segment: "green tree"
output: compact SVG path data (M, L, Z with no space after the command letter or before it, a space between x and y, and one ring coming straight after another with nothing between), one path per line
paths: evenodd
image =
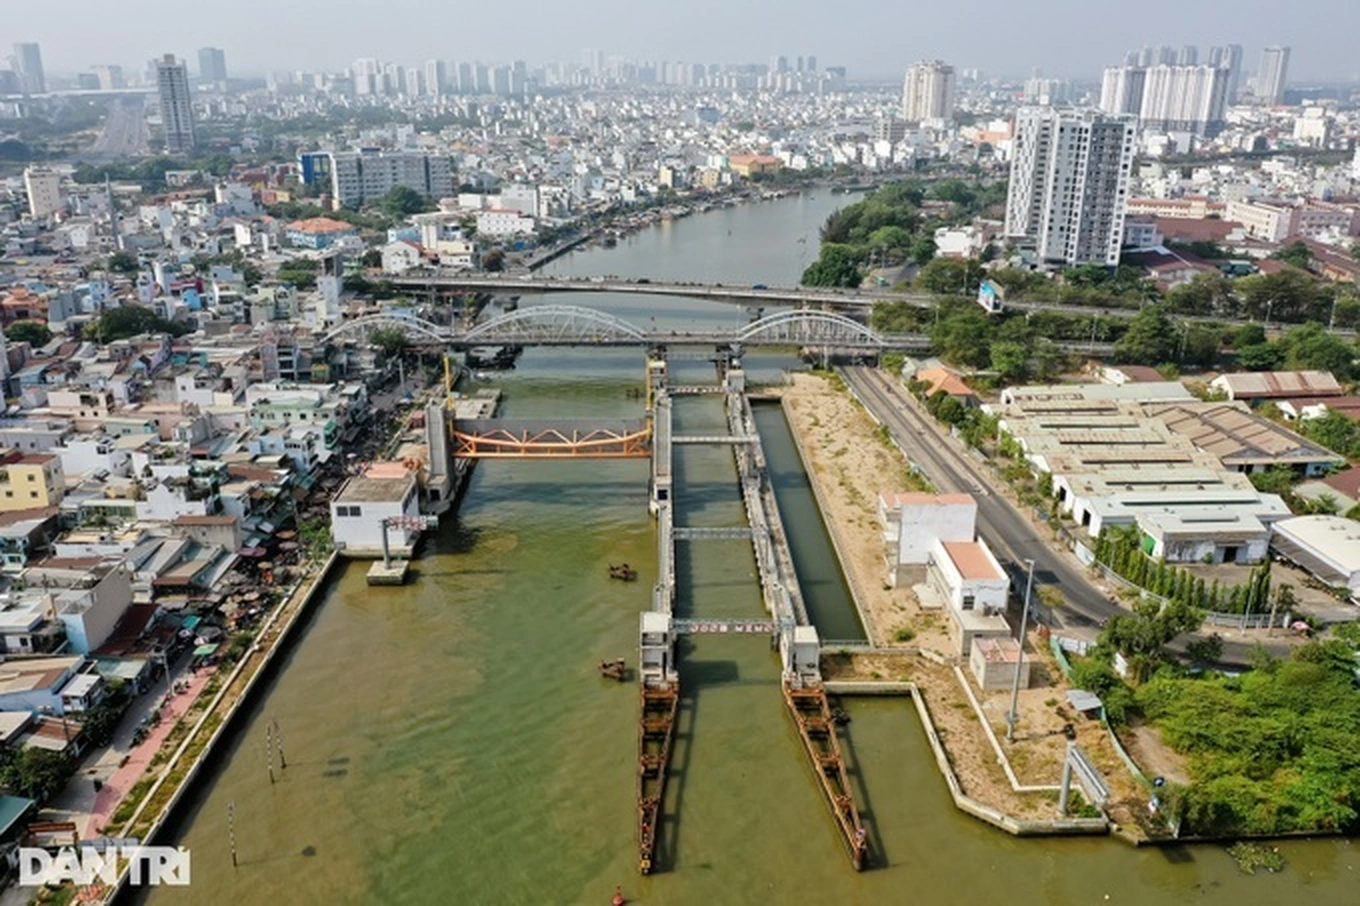
M969 296L976 292L984 273L979 262L973 259L943 258L936 258L921 267L915 282L920 288L932 293Z
M85 327L85 335L95 341L105 343L140 335L169 333L174 336L180 336L188 330L183 325L163 319L150 309L137 305L125 305L107 311Z
M503 250L496 248L487 252L481 259L481 267L484 271L491 272L499 272L504 270L505 262L505 254Z
M1149 365L1157 365L1172 361L1176 355L1177 331L1162 305L1149 305L1131 319L1127 330L1115 345L1114 356L1120 362Z
M387 358L394 358L402 354L409 347L409 341L404 331L397 327L381 327L374 330L369 334L369 342L375 347L382 351Z
M1296 241L1271 255L1272 258L1283 261L1303 270L1307 270L1312 260L1312 255L1307 245L1301 241Z
M1289 494L1296 479L1294 472L1286 466L1273 466L1262 471L1257 471L1250 474L1249 478L1253 486L1262 493L1271 493L1281 495Z
M433 206L419 193L408 187L399 185L392 188L378 200L377 205L382 211L395 220L404 218L410 215L432 210Z
M1029 354L1027 348L1022 343L1011 341L999 341L993 343L990 348L991 368L998 373L1004 382L1011 383L1025 380L1029 373Z
M16 753L10 752L4 764L0 768L0 781L5 787L19 795L45 802L63 788L73 772L75 765L71 759L61 753L41 748L26 747Z
M1355 349L1351 344L1329 332L1319 323L1310 323L1290 330L1281 340L1284 351L1284 366L1289 369L1310 369L1330 371L1340 379L1347 380L1354 375Z
M51 341L53 335L49 327L45 324L35 321L18 321L4 329L4 333L7 339L14 342L26 342L35 348L43 347Z
M841 244L823 244L819 258L805 269L801 279L802 285L828 287L857 287L860 282L860 274L857 259L849 247Z
M1267 371L1279 368L1284 358L1284 351L1278 344L1265 342L1238 347L1235 358L1238 367L1251 371Z
M118 251L109 256L106 262L106 269L118 273L130 274L137 272L139 265L135 256L125 251Z
M934 259L937 251L937 246L932 236L922 235L912 240L908 252L908 257L919 266L924 266Z

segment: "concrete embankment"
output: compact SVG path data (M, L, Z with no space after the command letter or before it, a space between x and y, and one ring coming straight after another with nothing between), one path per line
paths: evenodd
M278 674L281 662L302 635L306 625L330 587L332 575L340 558L332 552L316 575L305 585L299 585L274 614L274 619L261 627L259 636L263 637L276 627L278 632L239 692L232 689L260 650L256 649L237 664L208 708L167 765L158 782L147 793L143 804L150 802L163 783L181 766L180 761L206 722L214 716L220 716L220 722L187 769L167 804L141 837L143 845L171 845L181 821L192 811L198 794L217 766L255 705ZM130 901L134 891L128 887L126 871L104 902L117 903ZM220 715L218 709L225 697L235 692L236 697ZM125 826L134 827L141 813L140 808Z

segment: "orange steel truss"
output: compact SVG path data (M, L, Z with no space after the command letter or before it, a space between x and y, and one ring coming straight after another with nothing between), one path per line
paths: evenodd
M638 458L650 456L651 422L637 430L627 431L605 427L513 429L509 427L495 427L473 432L455 429L451 432L455 442L454 457L483 459L498 458Z

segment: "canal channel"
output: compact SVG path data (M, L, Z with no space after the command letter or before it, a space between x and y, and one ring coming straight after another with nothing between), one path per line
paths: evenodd
M637 613L646 607L656 564L643 460L562 463L488 462L477 468L459 514L428 544L411 584L391 590L366 587L361 563L343 569L273 683L179 825L178 841L193 852L193 885L154 893L151 903L604 904L618 883L637 902L663 904L816 902L957 904L999 901L1026 903L1354 903L1360 890L1360 856L1348 840L1283 845L1290 866L1280 875L1247 878L1218 847L1134 850L1111 840L1015 839L954 811L911 707L904 699L851 701L850 758L881 869L853 873L782 706L776 659L760 638L703 636L684 641L680 667L684 696L656 875L639 879L634 858L636 686L601 681L594 665L620 655L635 664ZM803 197L724 210L639 232L612 249L577 252L550 265L554 272L784 284L816 253L817 228L843 197ZM640 415L643 362L639 351L532 350L499 380L508 417ZM757 416L806 593L825 637L854 638L860 629L779 410L762 408ZM749 544L690 541L677 550L680 617L761 617L763 612ZM678 525L738 525L744 518L730 450L686 445L675 462ZM668 327L743 323L741 309L694 301L579 295L566 300ZM676 432L720 434L724 421L717 397L677 400ZM265 762L266 727L272 720L283 733L289 766L271 786ZM746 362L752 380L776 381L789 358L762 354ZM680 359L671 365L678 383L712 381L711 364ZM607 565L626 561L641 571L636 584L608 580ZM232 869L227 840L228 804L234 804L239 867Z

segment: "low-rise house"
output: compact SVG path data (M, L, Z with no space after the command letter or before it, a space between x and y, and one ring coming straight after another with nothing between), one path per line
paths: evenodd
M0 711L15 711L60 714L65 714L61 692L73 678L81 672L86 663L84 655L32 658L12 660L0 666Z

